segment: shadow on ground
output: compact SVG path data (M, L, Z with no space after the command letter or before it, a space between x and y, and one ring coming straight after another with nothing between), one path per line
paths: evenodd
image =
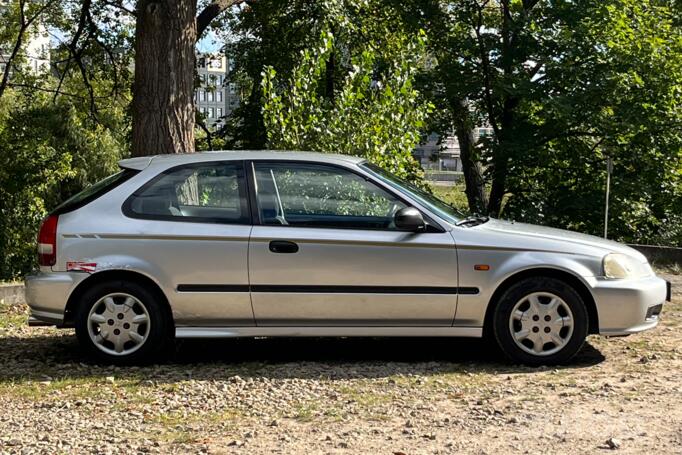
M151 366L119 367L98 364L85 356L72 334L46 336L16 337L11 336L0 338L0 383L14 381L41 380L46 377L55 379L102 378L114 374L117 378L150 379L161 382L171 382L189 378L211 380L221 380L233 375L247 377L356 379L415 374L429 375L460 372L477 373L485 372L493 374L532 373L539 369L510 364L492 344L482 340L441 338L287 338L178 341L174 352L161 362ZM604 355L587 342L579 355L560 369L575 369L593 366L603 361Z

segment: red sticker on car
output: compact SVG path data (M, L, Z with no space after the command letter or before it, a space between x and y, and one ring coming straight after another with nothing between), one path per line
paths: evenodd
M97 265L96 263L92 263L76 261L67 262L67 271L79 271L84 272L91 273L95 271Z

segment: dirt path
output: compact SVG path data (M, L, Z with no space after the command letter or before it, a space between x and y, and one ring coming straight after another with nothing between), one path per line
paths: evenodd
M142 368L111 368L85 363L71 331L26 327L24 309L0 308L0 453L129 453L133 452L178 453L364 453L387 454L458 453L502 454L513 453L598 453L614 449L621 453L682 453L682 295L677 294L673 303L665 306L663 323L652 332L620 339L591 338L571 366L553 369L533 369L506 364L495 351L478 341L418 339L348 340L242 340L182 343L173 359L161 365ZM682 277L672 277L681 291Z

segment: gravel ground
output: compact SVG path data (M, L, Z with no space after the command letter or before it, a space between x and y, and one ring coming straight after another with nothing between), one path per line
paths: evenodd
M559 368L529 368L507 364L494 349L479 341L431 339L265 339L179 343L175 356L159 366L116 368L91 364L82 356L72 331L27 327L25 308L0 306L0 454L9 453L370 453L403 454L438 453L586 453L613 450L623 453L682 453L682 295L677 294L673 303L666 306L663 321L656 330L627 338L607 339L592 336L572 365ZM682 276L668 276L681 290Z

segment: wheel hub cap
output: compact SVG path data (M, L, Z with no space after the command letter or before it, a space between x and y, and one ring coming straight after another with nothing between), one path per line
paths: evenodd
M569 341L573 332L574 322L572 312L564 300L554 294L546 292L537 292L528 295L519 300L514 307L511 313L509 324L510 331L513 339L519 348L528 353L537 356L548 356L560 351Z
M113 293L103 297L94 304L88 316L88 332L91 339L97 348L108 354L121 356L130 354L140 348L149 336L150 326L150 318L147 309L136 297L125 293Z

